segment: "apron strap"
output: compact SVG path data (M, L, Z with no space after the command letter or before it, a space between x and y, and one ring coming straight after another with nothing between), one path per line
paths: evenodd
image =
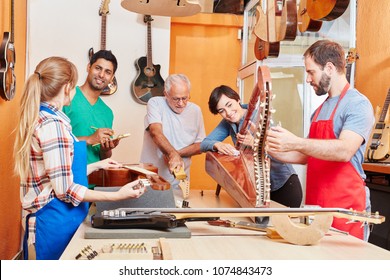
M23 254L24 260L28 260L28 247L29 229L29 219L36 216L36 213L29 213L26 217L25 232L23 240Z

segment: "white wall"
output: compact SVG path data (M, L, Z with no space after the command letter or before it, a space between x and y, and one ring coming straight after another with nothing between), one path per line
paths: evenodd
M79 85L83 84L86 77L86 69L88 62L88 51L92 46L95 51L100 50L101 19L99 12L101 0L28 0L27 65L26 69L28 77L34 70L36 65L43 59L53 55L66 57L76 65L79 71ZM114 129L116 133L131 133L131 137L124 139L113 152L113 158L119 161L131 163L139 162L140 153L143 139L143 119L146 112L146 106L136 102L130 90L132 81L136 78L137 72L134 63L140 56L146 56L146 46L147 30L142 15L131 12L121 7L120 0L111 0L109 7L110 12L107 16L106 39L106 49L112 50L118 61L118 68L116 75L118 86L117 92L110 96L103 96L103 99L114 112ZM169 67L170 17L163 17L153 16L152 31L153 63L161 65L161 75L164 79L168 76Z

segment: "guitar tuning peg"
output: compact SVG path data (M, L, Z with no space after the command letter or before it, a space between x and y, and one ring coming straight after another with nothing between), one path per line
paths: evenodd
M274 100L276 97L276 95L274 94L271 95L271 100Z
M270 109L270 111L272 114L276 112L276 110L274 109Z

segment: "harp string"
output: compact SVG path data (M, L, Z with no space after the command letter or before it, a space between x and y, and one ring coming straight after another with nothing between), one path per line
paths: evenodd
M242 186L243 190L251 197L256 197L256 206L265 206L269 205L270 199L270 161L265 152L265 134L269 126L271 114L271 98L272 100L271 83L269 69L264 66L259 68L258 73L258 82L254 89L248 106L248 110L242 126L239 133L245 135L245 140L241 143L237 142L236 146L240 152L240 156L247 174L252 182L252 186Z

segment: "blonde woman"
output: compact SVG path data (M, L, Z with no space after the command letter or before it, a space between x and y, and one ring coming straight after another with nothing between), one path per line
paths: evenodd
M85 141L78 141L73 134L68 117L61 111L63 106L69 104L75 93L75 86L78 76L76 67L65 58L57 57L49 57L40 62L37 66L34 73L29 77L25 85L21 102L20 124L17 132L15 146L15 170L21 180L21 198L22 206L26 213L26 226L23 246L26 260L28 255L28 248L35 248L36 259L58 259L77 229L88 213L88 202L103 201L113 201L139 197L145 192L145 188L138 180L129 183L116 192L100 192L87 189L87 175L96 169L120 165L113 160L108 159L87 165Z

